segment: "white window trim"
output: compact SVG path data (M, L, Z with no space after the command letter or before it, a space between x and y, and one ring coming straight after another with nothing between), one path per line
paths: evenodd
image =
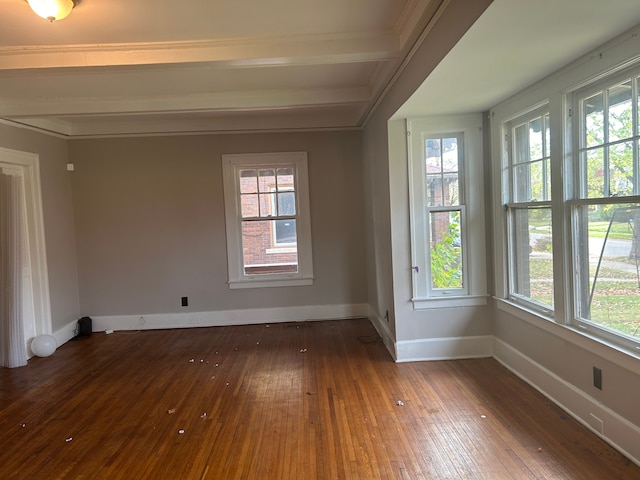
M273 153L239 154L228 154L222 155L223 176L228 267L228 284L231 289L273 287L305 286L312 285L314 278L313 274L308 173L307 152L275 152ZM274 166L295 165L296 172L295 181L297 222L296 222L298 245L298 272L254 275L247 275L244 271L242 241L242 220L240 206L239 184L237 172L240 168L244 169L254 167Z
M412 277L412 303L415 310L425 309L478 306L487 305L486 282L486 260L484 206L484 192L482 186L483 179L482 118L480 114L466 114L449 116L416 118L407 120L407 143L410 203L411 247L411 264L408 268ZM422 139L429 137L442 137L461 133L463 137L462 151L463 151L461 191L461 220L463 232L461 240L465 275L464 288L458 289L430 289L429 254L420 253L419 245L423 245L428 232L425 223L426 195L421 185L424 167L420 167L423 160ZM464 179L474 178L473 183ZM411 141L415 137L419 141Z
M514 252L515 248L513 244L514 239L512 232L513 227L511 214L518 208L529 210L537 208L548 208L553 214L554 206L552 190L548 193L551 199L545 200L515 201L515 179L514 164L512 159L515 154L513 147L514 142L513 131L516 123L520 124L528 122L538 117L549 115L551 124L553 118L550 113L548 100L541 105L536 105L507 120L502 125L502 136L505 142L502 162L505 173L503 188L506 201L505 206L506 244L507 292L505 297L514 303L522 305L526 309L535 311L543 317L549 319L553 319L555 309L515 292L517 278ZM553 138L547 147L550 152ZM550 158L550 166L553 163Z

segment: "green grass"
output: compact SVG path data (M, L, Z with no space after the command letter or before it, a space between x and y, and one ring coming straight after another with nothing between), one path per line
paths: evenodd
M603 267L600 271L591 306L591 322L636 338L640 338L640 292L637 277L634 273ZM531 284L531 298L546 305L553 305L553 277L552 260L545 258L533 258L530 262L530 270L531 278L539 280ZM591 275L596 271L593 266Z
M611 225L611 228L608 238L612 239L631 240L633 235L629 223L616 222ZM609 221L590 221L588 225L588 233L590 238L605 238L609 226Z

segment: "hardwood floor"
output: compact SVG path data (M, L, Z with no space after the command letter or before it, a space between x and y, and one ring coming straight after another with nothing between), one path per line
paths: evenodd
M492 359L394 364L367 319L290 324L279 324L105 334L96 332L91 338L67 343L51 357L31 359L29 366L17 370L0 369L0 478L7 479L367 479L640 479L640 469Z

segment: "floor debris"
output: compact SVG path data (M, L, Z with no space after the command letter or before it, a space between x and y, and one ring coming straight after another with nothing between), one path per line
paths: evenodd
M404 406L404 402L402 400L398 400L396 403L397 406Z
M170 408L172 409L168 409L167 412L170 415L175 413L176 411L176 409L174 408Z

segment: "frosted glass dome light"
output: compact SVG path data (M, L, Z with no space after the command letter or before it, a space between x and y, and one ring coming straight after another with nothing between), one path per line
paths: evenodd
M32 10L39 16L52 22L64 19L71 13L77 2L76 0L27 0L28 3Z
M51 335L43 334L35 337L32 341L31 345L31 349L34 354L39 357L47 357L53 354L57 347L57 343L55 338Z

